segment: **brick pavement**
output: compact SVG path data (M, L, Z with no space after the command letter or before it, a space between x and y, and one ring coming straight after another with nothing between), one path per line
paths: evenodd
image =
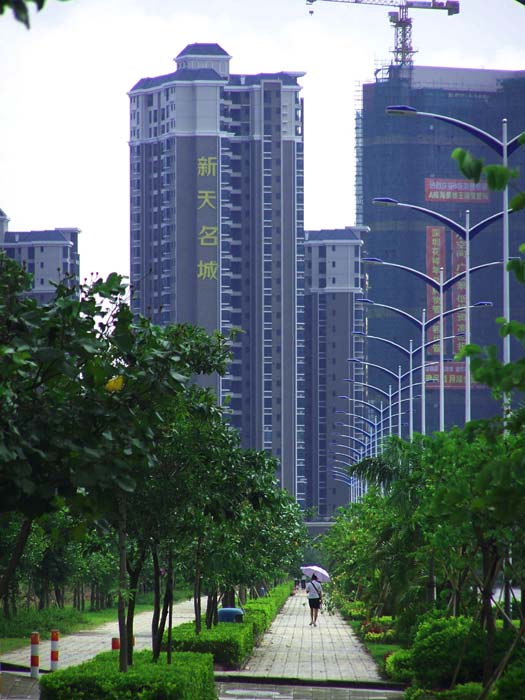
M243 670L217 675L217 689L221 700L378 700L402 699L402 692L382 689L376 665L339 614L329 615L325 613L319 616L317 627L309 627L309 613L305 594L301 591L295 596L291 596ZM118 635L116 623L109 623L98 628L62 637L60 645L60 668L76 665L111 647L111 638ZM37 683L26 674L2 673L0 697L12 700L36 700L39 696ZM136 650L150 647L151 613L141 613L135 620ZM174 625L193 619L193 601L187 601L174 605ZM25 649L0 656L0 662L29 665L29 644ZM50 642L42 642L40 652L42 669L49 668ZM331 681L335 685L367 683L368 689L329 687Z

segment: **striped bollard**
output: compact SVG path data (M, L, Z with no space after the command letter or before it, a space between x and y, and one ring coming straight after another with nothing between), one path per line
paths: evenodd
M40 660L39 651L40 637L39 632L33 632L31 635L30 667L31 671L30 672L31 678L35 678L38 679L39 675L39 670Z
M51 630L51 671L55 671L58 670L59 664L59 630Z

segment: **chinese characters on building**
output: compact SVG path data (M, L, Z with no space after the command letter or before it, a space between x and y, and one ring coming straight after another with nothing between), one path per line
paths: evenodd
M213 155L200 155L197 159L197 174L198 182L196 207L197 207L197 234L199 252L196 273L199 280L218 280L218 244L217 197L218 188L217 181L217 157Z

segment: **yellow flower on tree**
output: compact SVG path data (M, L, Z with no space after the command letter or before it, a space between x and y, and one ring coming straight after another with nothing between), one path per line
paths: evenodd
M108 380L105 386L105 389L110 392L117 392L122 390L124 383L124 377L120 375L112 378Z

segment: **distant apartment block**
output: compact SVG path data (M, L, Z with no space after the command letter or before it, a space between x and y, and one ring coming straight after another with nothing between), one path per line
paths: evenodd
M349 365L349 359L355 357L363 358L362 349L363 307L355 301L362 295L361 249L363 244L362 238L368 231L368 227L348 227L344 229L311 231L305 231L305 384L306 388L305 451L306 506L315 509L319 517L331 517L337 508L353 500L360 485L345 473L346 466L354 461L353 457L366 443L366 428L357 434L359 442L350 443L350 449L337 446L348 442L344 435L349 432L345 425L350 421L358 427L365 422L368 412L362 403L356 403L355 415L349 416L342 409L341 395L351 396L353 401L359 402L364 394L362 384L344 382L353 370ZM362 376L362 369L356 368L356 379Z
M79 267L78 236L81 231L77 228L56 228L51 230L11 231L7 228L9 220L6 214L0 209L0 249L5 250L8 256L17 262L33 276L33 286L30 294L41 303L47 303L55 297L55 284L68 278L70 285L79 285Z

